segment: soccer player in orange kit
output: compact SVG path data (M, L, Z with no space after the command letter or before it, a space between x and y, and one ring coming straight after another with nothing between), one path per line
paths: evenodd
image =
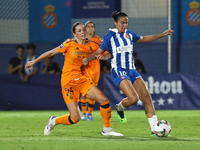
M92 114L93 109L95 102L94 100L88 99L82 96L81 97L81 103L82 115L81 120L85 120L87 119L89 121L93 121ZM95 34L95 26L94 22L90 21L88 21L85 23L86 37L88 39L94 42L100 46L101 38ZM97 87L100 76L100 63L99 59L97 59L93 61L91 67L87 69L90 73L91 78L95 85L96 85ZM87 105L88 107L88 114L86 119L86 117Z
M57 47L52 50L46 52L41 55L33 61L28 62L25 66L25 68L30 68L36 63L49 57L51 57L59 53L65 53L65 59L64 66L62 71L61 84L63 97L66 104L68 108L70 114L58 117L50 116L49 120L44 130L44 135L50 135L56 125L60 124L67 125L71 125L77 123L81 118L80 110L79 109L78 104L80 93L87 98L96 100L100 105L100 113L103 119L103 129L101 134L107 136L123 136L123 134L113 131L110 124L111 114L111 108L109 102L107 98L99 88L95 86L94 82L90 78L87 68L89 68L92 63L84 66L82 62L82 59L89 56L93 51L98 49L100 47L96 43L91 41L87 40L85 34L86 34L84 24L78 22L73 25L72 30L75 39L70 41L64 42L58 47Z

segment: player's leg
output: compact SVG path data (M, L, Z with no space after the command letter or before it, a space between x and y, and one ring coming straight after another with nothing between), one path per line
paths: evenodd
M82 115L81 120L86 120L86 115L87 105L88 99L87 99L83 96L81 94L81 103Z
M99 88L95 86L92 86L88 92L87 91L86 97L90 99L95 99L100 105L100 112L102 116L103 120L103 123L105 127L110 127L111 112L111 108L109 102L109 100L107 98Z
M81 117L80 110L77 102L75 101L73 102L72 102L68 104L67 105L68 109L70 113L69 115L64 115L57 118L56 119L55 121L56 125L60 124L67 125L71 125L77 123L79 120L80 122Z
M127 121L126 116L125 116L123 111L128 107L132 105L136 104L139 99L139 97L130 80L126 79L124 80L122 80L119 85L120 90L122 90L122 91L127 97L122 100L119 104L117 104L115 108L116 108L118 114L118 118L119 118L121 123L126 123Z
M70 115L65 115L57 118L55 121L56 124L71 125L78 122L81 118L80 110L77 102L80 96L80 92L75 90L74 90L73 86L69 85L67 85L63 87L62 90L63 97L66 104L70 113Z
M81 118L81 116L80 111L78 106L77 101L73 101L75 102L72 102L68 104L67 105L68 109L70 113L69 115L64 115L59 117L51 116L44 130L44 135L48 135L51 134L51 133L56 125L60 124L67 125L71 125L77 123Z
M80 93L79 92L74 90L72 86L68 85L64 85L66 86L62 86L62 92L64 100L67 106L70 113L70 115L66 115L58 117L52 116L50 117L48 122L46 126L45 127L44 131L44 135L48 135L52 132L54 128L57 124L70 125L77 123L81 118L81 116L77 101L80 95Z
M153 105L151 96L147 87L143 79L142 78L138 78L134 83L133 85L139 96L140 100L144 103L145 113L148 119L151 129L152 133L153 131L153 126L157 121L157 117L155 112L154 105Z
M95 102L95 100L88 99L88 119L86 120L91 121L93 121L92 114L93 109Z
M96 101L100 104L100 113L103 119L103 123L104 127L102 131L102 135L111 136L124 136L120 133L114 132L111 127L110 120L111 122L111 109L109 101L102 91L97 87L96 86L92 86L88 92L87 91L86 97L90 99L94 99Z
M119 85L120 90L124 93L127 97L121 101L122 105L121 106L125 108L130 107L132 105L136 104L138 102L139 98L139 97L136 91L131 82L132 81L127 80L129 79L124 79L126 80L121 81ZM121 108L119 105L119 109Z
M125 108L130 106L136 103L139 99L139 98L132 84L132 82L130 78L132 72L130 70L120 69L113 68L111 71L111 74L112 80L115 86L119 88L119 89L128 97L119 102L119 104L116 104L115 108L116 110L121 123L126 123L127 121L126 116L125 118L124 112L123 112Z

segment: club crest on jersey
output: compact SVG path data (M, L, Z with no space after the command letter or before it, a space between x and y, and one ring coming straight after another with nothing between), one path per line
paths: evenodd
M126 78L124 74L123 76L122 74L121 79L125 79Z
M130 38L128 34L126 33L125 37L129 39Z
M63 42L60 46L61 50L64 46L64 45Z

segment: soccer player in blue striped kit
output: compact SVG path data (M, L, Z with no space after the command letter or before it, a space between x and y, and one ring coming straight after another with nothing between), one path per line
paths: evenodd
M84 65L87 65L89 61L91 61L97 58L106 60L108 57L101 55L106 49L111 55L111 68L112 66L111 74L114 85L118 87L127 97L123 99L120 103L115 106L121 123L126 123L127 121L126 117L123 111L128 107L137 103L139 99L144 103L145 113L148 119L150 126L152 135L155 135L153 131L153 125L157 122L157 118L151 96L147 87L144 81L141 76L137 71L134 65L133 56L133 43L136 42L145 43L154 41L173 33L173 30L167 30L160 34L144 36L140 36L132 31L127 29L128 23L128 17L126 13L114 11L112 14L116 28L112 29L109 29L109 33L102 38L102 41L99 49L88 57L83 59Z

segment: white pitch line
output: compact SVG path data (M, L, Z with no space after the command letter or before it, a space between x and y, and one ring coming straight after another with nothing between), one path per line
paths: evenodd
M123 137L125 138L121 137L122 138L118 137L110 137L110 139L108 139L107 135L104 140L103 136L102 138L94 137L95 138L91 137L75 138L68 138L64 137L62 138L58 137L60 138L53 136L55 137L47 137L49 138L45 137L6 137L0 138L0 141L16 140L31 141L39 141L37 140L43 141L52 140L67 141L65 140L70 141L86 141L90 140L97 141L108 141L106 140L113 141L115 140L132 141L130 140L134 141L138 141L146 139L152 140L152 141L154 140L148 137L139 138L137 137ZM175 138L178 140L200 140L200 138ZM162 139L162 137L158 138L155 138L155 140ZM169 140L173 138L168 137ZM198 142L196 141L189 141L192 142ZM164 141L167 142L168 140Z

